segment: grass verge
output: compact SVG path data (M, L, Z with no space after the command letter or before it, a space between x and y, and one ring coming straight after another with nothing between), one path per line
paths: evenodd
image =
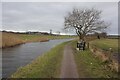
M61 61L62 61L64 46L69 42L65 42L53 48L48 52L39 57L35 60L29 64L25 66L18 69L11 77L14 78L49 78L53 77L55 78L59 77L60 73Z
M73 47L74 51L74 55L77 66L78 71L80 79L81 78L112 78L110 77L114 78L118 78L118 74L114 72L110 71L110 70L105 68L106 63L101 63L103 62L96 57L93 56L95 55L92 55L91 51L88 49L87 49L84 51L79 51L75 50L76 46L76 41L75 41L71 44Z

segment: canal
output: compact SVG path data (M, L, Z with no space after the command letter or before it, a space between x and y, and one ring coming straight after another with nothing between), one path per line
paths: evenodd
M61 39L57 40L51 40L47 42L37 42L27 43L16 46L3 49L2 50L2 77L5 78L10 77L10 75L14 73L17 69L18 68L24 66L29 63L33 60L39 56L40 56L44 53L48 51L55 46L61 43L72 40L73 39Z

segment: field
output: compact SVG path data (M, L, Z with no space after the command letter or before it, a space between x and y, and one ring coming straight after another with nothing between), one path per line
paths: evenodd
M18 36L22 39L26 41L37 41L42 40L40 41L44 40L42 41L46 40L55 39L59 39L72 38L72 36L67 36L65 35L61 36L47 35L38 35L30 34L32 35L24 34L18 34Z
M13 46L24 43L29 42L40 42L47 41L51 39L61 39L70 38L74 38L74 36L69 36L63 35L65 36L60 36L46 35L39 35L35 34L37 35L33 34L21 34L7 33L3 33L5 32L1 33L0 31L0 35L3 37L0 37L1 38L3 39L0 39L1 40L3 41L0 41L0 46L1 44L0 48L3 48Z
M118 39L98 39L91 41L91 43L90 44L102 49L108 51L109 51L111 47L112 51L118 53L118 50L120 50L120 47L118 47Z
M64 42L66 43L63 43L55 47L48 52L43 55L39 57L31 63L25 66L18 69L17 72L16 72L10 77L15 78L50 78L55 77L53 78L59 77L60 73L61 62L63 55L63 49L65 45L66 44L69 42Z
M119 75L115 72L110 71L110 70L105 68L106 63L103 62L93 55L92 56L92 52L88 49L84 51L76 51L75 49L76 45L76 41L75 41L70 45L73 45L74 53L75 60L77 65L79 76L79 77L84 78L111 78L112 77L117 78L118 76Z

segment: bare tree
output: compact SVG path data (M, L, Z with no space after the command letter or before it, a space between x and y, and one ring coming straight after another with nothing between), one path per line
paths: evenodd
M65 27L63 28L68 29L75 29L76 32L79 37L79 39L85 39L83 38L87 35L86 34L94 32L101 31L109 26L109 24L105 23L104 20L101 19L101 12L103 12L96 9L92 8L93 9L73 9L73 11L68 13L68 14L65 18L65 22L64 23Z

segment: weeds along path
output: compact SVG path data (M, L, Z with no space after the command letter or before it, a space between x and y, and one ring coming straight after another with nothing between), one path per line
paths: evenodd
M64 51L62 63L61 71L60 78L78 78L79 77L78 74L76 64L74 58L72 47L71 48L70 43L69 43L65 46Z

